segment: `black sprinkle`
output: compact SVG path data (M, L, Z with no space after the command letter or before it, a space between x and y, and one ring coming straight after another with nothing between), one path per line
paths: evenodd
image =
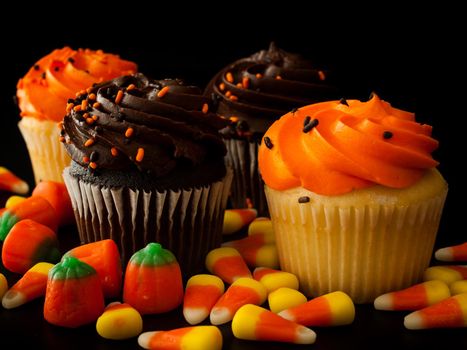
M60 135L63 136L65 135L65 130L63 129L60 130Z
M312 119L309 123L304 126L303 131L304 133L308 133L310 131L315 127L318 126L319 122L318 119Z
M73 58L69 57L68 60L68 62L73 63L71 64L75 63L75 60Z
M46 79L46 74L44 71L41 75L42 80L43 79Z
M34 64L34 70L36 70L36 71L40 69L40 66L36 64L35 66Z
M303 196L298 199L298 203L306 203L310 202L310 197L306 196Z
M293 108L291 111L292 114L295 114L298 110L298 108Z
M339 101L339 104L343 104L344 105L349 106L349 105L346 99L345 98L341 98Z
M15 95L11 98L13 99L13 103L16 105L18 105L18 99L16 95Z
M90 159L91 162L96 162L98 160L99 156L99 154L97 152L93 151L90 155L89 159Z
M236 129L240 131L242 131L244 132L249 130L249 126L247 122L243 120L240 120L236 125Z
M273 144L270 139L270 138L266 136L265 138L264 136L264 142L266 146L268 149L272 149L273 148Z
M103 130L104 129L100 126L96 126L94 129L97 134L100 134Z
M74 99L70 98L67 100L67 103L74 103L75 102Z
M393 133L389 131L384 131L383 134L383 138L385 139L389 139L393 137Z
M306 118L304 120L304 125L303 123L304 127L306 127L309 122L310 122L311 118L310 116L306 116Z
M59 67L57 65L55 68L54 66L54 71L57 72L59 71Z
M98 84L97 83L93 83L92 86L92 87L96 87Z
M370 100L376 95L375 92L371 92L369 96L369 100Z

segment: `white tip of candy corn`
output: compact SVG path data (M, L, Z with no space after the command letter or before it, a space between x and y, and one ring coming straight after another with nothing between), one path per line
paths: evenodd
M26 303L27 301L24 294L20 293L19 292L14 290L11 290L6 292L2 299L2 306L6 309L12 309L22 305Z
M297 334L295 343L298 344L313 344L316 340L316 333L307 327L301 326L297 329Z
M191 325L195 325L200 323L206 319L209 315L205 308L184 308L183 310L183 314L185 318L186 321Z
M452 249L449 247L445 248L438 249L435 253L435 258L440 261L451 261L455 260L453 258Z
M224 307L216 307L211 310L210 317L210 321L212 325L220 325L228 322L232 320L233 314L232 316L231 311Z
M288 320L295 322L295 317L290 311L286 310L279 312L278 315Z
M393 310L393 299L389 293L387 294L385 294L381 295L374 300L374 305L375 309L380 310Z
M22 181L18 183L13 185L12 188L12 192L20 194L27 194L29 191L29 187L27 183L23 181Z
M404 326L408 329L415 330L422 329L424 328L423 323L423 319L420 314L416 313L418 312L413 312L405 317L404 320Z
M160 332L161 331L152 331L148 332L145 332L139 335L138 338L138 345L145 349L150 349L150 341L152 337L156 334Z

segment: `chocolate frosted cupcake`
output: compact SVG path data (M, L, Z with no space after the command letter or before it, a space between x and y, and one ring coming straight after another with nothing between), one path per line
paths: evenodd
M230 170L226 169L223 160L226 150L218 130L225 127L226 122L209 111L210 100L203 96L200 88L185 85L179 80L150 80L140 73L115 79L95 86L73 101L73 106L87 106L77 110L69 108L70 112L64 118L61 138L73 160L71 166L64 171L64 179L71 196L81 241L88 242L109 238L115 240L121 250L124 262L128 260L131 254L153 241L161 243L175 254L185 274L201 270L204 264L204 257L207 252L220 244L223 216L232 177Z
M258 210L261 215L266 215L268 211L263 189L263 183L258 171L257 159L258 145L267 128L280 116L293 109L312 103L337 98L337 89L329 83L328 73L316 67L309 61L299 55L289 53L278 48L272 42L269 49L260 51L247 58L241 59L229 65L219 72L211 81L206 90L206 94L212 98L217 108L217 114L229 118L233 122L230 126L222 131L227 149L226 164L234 168L234 179L232 185L231 202L233 207L240 208L245 207L251 203Z

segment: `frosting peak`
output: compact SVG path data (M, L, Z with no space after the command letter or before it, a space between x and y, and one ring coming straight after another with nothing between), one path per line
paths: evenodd
M431 138L431 126L416 123L414 114L394 108L374 94L367 103L356 100L323 102L307 106L286 114L272 125L266 133L259 150L259 164L262 176L267 185L273 189L280 190L301 186L315 193L326 195L337 195L378 184L394 188L404 188L410 186L420 179L427 169L435 167L438 163L431 157L431 153L438 147L438 142Z

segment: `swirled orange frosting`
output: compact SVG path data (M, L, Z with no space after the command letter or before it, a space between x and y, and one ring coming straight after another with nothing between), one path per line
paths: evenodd
M17 84L17 91L18 103L22 116L34 117L43 120L61 121L65 113L68 98L74 98L76 93L89 87L93 84L112 79L119 76L131 74L137 72L137 64L121 59L116 55L105 53L101 50L94 51L89 49L82 49L74 50L68 47L55 50L48 55L39 60Z
M431 137L432 126L417 123L413 113L397 109L374 95L367 103L356 100L324 102L310 105L285 114L269 128L262 140L259 152L259 165L262 176L266 184L273 189L282 190L301 186L315 193L325 195L337 195L379 184L393 188L406 188L417 182L427 170L439 165L430 155L438 146L438 142Z

